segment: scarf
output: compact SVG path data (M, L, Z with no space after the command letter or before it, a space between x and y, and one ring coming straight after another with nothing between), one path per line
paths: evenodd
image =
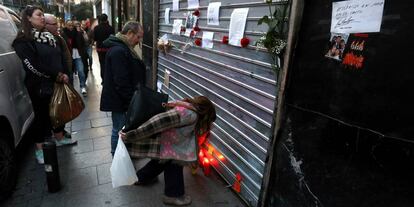
M138 55L134 49L130 44L127 39L126 35L124 35L119 32L118 32L115 37L122 41L123 43L127 45L131 52L134 58L139 59L140 59Z
M43 31L39 31L34 28L33 28L32 32L34 40L39 43L48 44L53 47L56 47L56 41L53 35L49 32Z

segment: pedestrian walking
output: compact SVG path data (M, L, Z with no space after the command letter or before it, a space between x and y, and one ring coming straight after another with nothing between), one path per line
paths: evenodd
M73 85L72 59L70 52L68 48L64 39L59 35L58 30L57 18L53 15L51 14L45 14L45 26L46 30L50 32L54 37L56 41L56 47L60 48L62 59L62 63L66 74L69 74L69 83ZM54 128L53 130L56 143L56 146L59 146L75 144L77 143L77 141L71 139L71 134L65 130L65 125L60 126L62 127Z
M101 85L103 85L105 66L105 57L108 50L108 48L103 45L103 42L111 35L115 34L113 27L109 25L108 20L108 16L105 14L100 14L98 18L98 25L94 28L93 33L93 38L95 42L96 40L96 52L97 50L100 66L100 73L102 81Z
M86 79L84 63L87 56L85 48L85 45L82 34L77 30L80 30L80 24L78 24L78 22L67 21L66 26L62 31L62 36L65 40L70 50L72 57L73 64L75 71L78 75L81 92L85 97L87 95L86 84Z
M132 158L140 158L144 157L153 158L143 167L137 171L138 180L137 185L144 185L150 183L155 180L160 173L164 172L164 179L165 183L163 201L165 204L178 206L190 204L192 200L190 196L185 194L183 172L183 165L188 164L198 164L199 145L203 143L208 136L212 125L216 118L216 114L214 105L206 96L197 96L193 98L186 98L181 101L173 102L167 104L167 111L156 115L136 129L125 133L121 131L120 134L125 143Z
M106 57L105 73L101 97L100 108L101 111L110 111L112 114L111 153L114 154L118 139L118 133L125 123L126 119L126 112L135 90L138 84L145 85L145 66L144 64L134 49L135 46L142 40L143 34L143 29L140 23L131 21L126 23L121 31L115 35L111 35L104 43L105 47L109 48Z
M65 69L63 65L63 61L60 49L56 44L56 41L53 35L45 30L45 20L43 10L41 7L27 5L22 12L21 19L22 23L22 27L18 33L12 45L20 59L22 60L23 66L26 72L25 80L25 84L31 99L35 115L33 124L30 127L29 132L32 136L36 144L36 148L35 153L38 164L44 164L42 145L46 138L51 137L51 132L52 128L49 113L49 105L54 89L54 83L59 82L68 83L69 79L68 75L64 73Z
M82 21L81 25L81 29L83 37L83 38L85 41L85 45L87 56L87 67L89 71L92 71L93 60L92 55L92 46L94 41L93 40L93 31L91 30L89 20ZM87 23L89 23L89 27L88 25Z

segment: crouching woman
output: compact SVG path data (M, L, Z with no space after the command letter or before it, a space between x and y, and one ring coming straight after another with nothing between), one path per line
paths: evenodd
M163 171L165 183L163 202L170 205L187 205L191 203L191 196L185 195L183 173L183 165L197 163L198 156L198 137L203 137L210 131L212 123L216 120L216 114L214 104L207 98L203 96L198 96L193 98L186 98L181 101L173 102L166 104L168 110L153 117L138 128L127 132L119 132L124 141L132 158L148 157L152 159L143 167L137 171L138 180L137 184L145 184L154 180Z

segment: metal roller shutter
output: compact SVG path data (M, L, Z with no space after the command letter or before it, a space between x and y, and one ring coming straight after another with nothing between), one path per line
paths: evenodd
M272 134L271 130L277 91L276 75L271 66L271 57L263 50L257 50L252 44L268 30L266 26L258 26L257 21L264 15L269 13L269 9L265 1L237 0L222 0L220 11L220 26L207 25L206 17L209 1L200 0L200 18L198 24L201 30L197 36L201 38L202 31L209 31L214 32L214 49L209 49L193 46L184 51L180 48L188 42L188 37L171 34L173 19L185 19L184 14L191 10L187 9L187 1L180 1L180 10L176 12L172 11L172 0L159 0L159 23L158 31L160 37L166 34L175 46L167 55L158 53L157 80L164 83L165 71L169 70L169 87L163 85L163 91L169 94L173 100L198 95L204 95L208 97L215 103L218 116L213 128L206 150L213 159L211 164L220 175L230 184L235 183L235 175L239 172L242 177L240 196L251 206L256 206L259 198L270 138ZM228 36L228 31L231 13L235 8L249 8L245 31L245 35L250 39L250 44L247 48L243 48L222 44L221 40L223 36ZM170 24L165 24L164 15L166 8L171 8ZM284 6L287 2L279 2L274 4Z

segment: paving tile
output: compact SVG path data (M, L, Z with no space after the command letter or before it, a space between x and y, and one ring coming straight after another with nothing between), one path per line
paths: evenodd
M45 195L42 200L41 205L43 207L63 207L65 206L64 202L65 198L65 194L61 193L55 193L53 194Z
M22 200L22 201L10 200L9 198L9 200L1 202L0 201L0 206L3 207L26 207L27 205L26 206L27 201Z
M112 162L112 157L109 149L102 149L104 150L100 150L89 152L78 154L73 154L70 158L64 159L60 159L59 161L61 166L67 170L73 170L85 168L99 165Z
M31 199L27 201L27 206L33 207L40 206L41 206L42 201L42 197L38 197L38 198Z
M105 112L98 111L94 112L83 112L74 120L71 122L79 122L83 121L88 120L99 118L103 118L108 117L107 113Z
M112 131L112 126L107 126L103 127L93 128L88 129L80 130L72 133L72 138L74 138L78 140L89 139L93 138L106 136L111 135Z
M102 184L111 183L111 178L110 169L111 163L105 163L107 164L102 164L97 166L98 182L98 184Z
M61 172L61 177L62 191L65 192L77 192L80 190L93 187L98 185L97 170L95 166L92 167L84 168L83 169L69 170Z
M83 129L87 129L91 128L91 124L90 120L86 120L88 121L77 122L73 122L71 128L72 131L78 131Z
M106 117L104 118L93 119L91 120L92 128L93 128L105 126L112 126L112 119L110 117Z
M94 150L109 149L111 146L111 138L110 136L107 136L103 137L95 138L91 139L93 140L93 146Z
M93 191L85 191L73 194L66 196L64 202L64 206L85 207L99 207L112 206L110 200L109 200L107 195L98 193L92 190Z
M87 105L86 106L86 110L87 108L88 112L99 112L100 110L100 99L96 100L95 101L93 96L91 96L87 98L91 100L89 100Z
M139 193L136 189L136 186L125 186L117 188L117 190L112 193L109 194L109 197L111 200L112 205L117 206L128 205L126 204L137 202ZM135 191L134 189L135 187Z
M58 150L63 149L69 149L69 153L78 154L80 153L91 152L94 150L94 146L93 141L89 139L90 140L78 140L78 143L75 145L70 146L66 146L58 148ZM68 156L70 156L69 154Z

